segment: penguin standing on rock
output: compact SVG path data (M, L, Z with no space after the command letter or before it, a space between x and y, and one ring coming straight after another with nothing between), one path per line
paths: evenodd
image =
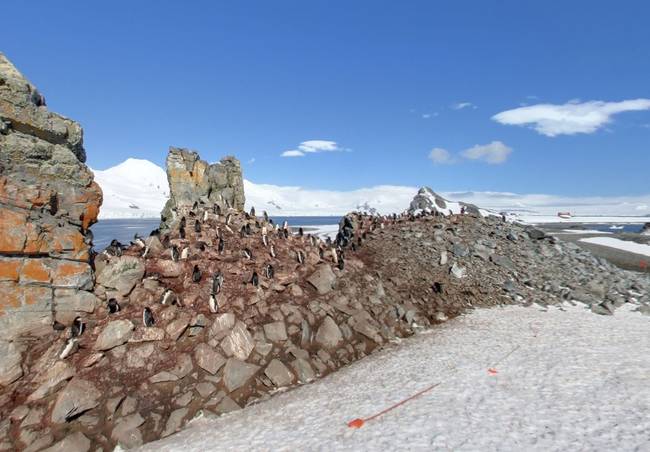
M175 294L172 290L168 289L163 293L163 295L161 300L161 304L166 305L171 305L175 303L176 299Z
M195 265L193 269L192 278L192 279L194 283L198 283L201 279L202 275L198 265Z
M203 218L202 221L205 222L208 220L208 216L209 216L208 210L205 210L203 214Z
M302 227L299 227L298 235L302 238L304 235L304 231Z
M73 337L68 339L62 351L59 356L60 359L64 359L66 358L78 350L79 346L78 343L78 339Z
M254 218L256 217L256 213L255 208L253 205L250 210L250 216Z
M211 294L209 298L209 302L208 303L210 311L210 312L215 313L217 313L219 308L217 300L215 295Z
M246 231L245 226L242 226L240 230L240 238L244 238L246 234Z
M225 243L222 237L221 239L220 237L218 245L218 250L219 254L222 254L224 251L225 247Z
M181 239L185 239L186 237L185 228L183 227L182 226L179 230L179 235Z
M177 246L175 245L173 245L171 249L171 255L172 261L177 262L179 259L179 251Z
M221 271L217 271L213 276L213 280L212 284L211 295L215 295L219 294L222 288L224 281L224 277Z
M119 304L115 298L112 298L108 300L108 309L110 314L113 314L119 312L121 308Z
M180 221L179 228L180 229L184 229L186 225L186 218L183 216Z
M213 213L219 216L220 214L221 216L221 209L220 205L215 203L213 209Z
M81 317L77 316L73 321L71 328L71 334L72 338L81 336L85 330L85 324L81 319Z
M273 244L271 244L270 249L270 255L272 258L276 258L276 256L275 249Z
M143 239L136 233L134 236L134 242L137 246L141 248L145 248L146 246L146 245Z
M231 213L228 213L225 220L225 224L228 225L229 225L230 221L231 221L232 215Z
M180 260L184 260L188 259L189 255L189 247L185 247L181 252Z
M269 221L269 217L267 212L265 211L263 211L263 215L264 221L268 223Z
M253 255L251 250L248 248L244 248L243 253L245 258L249 260L252 259Z
M199 221L197 219L194 224L194 229L195 233L200 233L201 231L201 226Z
M155 323L152 311L149 307L145 307L143 311L143 323L145 327L152 327Z
M303 251L298 250L297 253L297 260L300 265L302 265L304 262L304 256L302 252Z
M271 264L267 264L265 267L265 275L267 279L273 279L274 275L274 269L272 265Z
M256 271L253 271L251 279L251 283L254 287L258 287L259 283L259 279L258 275Z

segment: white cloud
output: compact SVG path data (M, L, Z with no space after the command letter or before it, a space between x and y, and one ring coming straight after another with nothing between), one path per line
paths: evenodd
M253 157L249 159L247 163L250 164L251 164L255 163L256 159Z
M500 141L494 141L485 145L476 145L461 152L461 155L465 158L473 160L482 160L490 164L499 164L505 162L513 150Z
M286 150L288 151L284 151L281 155L283 157L301 157L305 155L302 151L298 150Z
M461 110L467 108L477 109L478 107L472 103L470 102L459 102L454 104L453 105L452 103L451 108L455 110Z
M612 116L616 114L628 111L638 111L650 109L650 99L641 98L616 102L591 101L581 102L574 100L561 105L553 104L540 104L517 108L501 112L493 116L492 119L502 124L508 125L529 126L541 134L551 137L564 134L569 135L581 133L591 134L611 122Z
M448 164L453 163L454 160L450 152L445 149L441 148L433 148L429 154L429 158L436 164Z
M425 113L427 114L422 114L422 118L424 119L428 119L431 118L431 114Z
M302 157L309 153L330 152L344 151L349 150L339 146L336 142L325 140L308 140L299 144L296 149L284 151L281 155L283 157Z

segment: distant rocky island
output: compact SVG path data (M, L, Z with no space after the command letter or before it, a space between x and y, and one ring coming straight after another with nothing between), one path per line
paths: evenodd
M246 210L242 166L234 156L209 165L194 151L171 147L166 160L170 197L161 214L160 228L127 244L116 242L97 255L93 250L89 228L96 220L102 204L102 193L85 163L81 126L48 110L43 95L0 53L0 366L0 450L112 450L116 445L128 449L175 433L198 414L217 416L268 398L277 390L311 382L379 350L395 339L408 337L475 308L511 304L545 306L567 303L584 305L597 314L610 315L624 303L650 314L650 280L643 274L624 271L570 243L560 241L534 227L508 222L471 204L449 202L429 188L421 188L406 211L383 215L355 211L342 217L336 238L323 240L288 224L274 224L262 208Z

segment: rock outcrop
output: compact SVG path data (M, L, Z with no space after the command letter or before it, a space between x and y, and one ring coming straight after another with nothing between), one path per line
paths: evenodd
M161 215L161 228L166 229L185 212L189 211L195 203L210 206L218 205L223 209L231 207L236 210L243 210L245 202L242 171L240 163L235 157L229 156L222 158L219 163L209 164L201 159L195 151L170 147L166 162L170 193L170 197Z
M79 298L87 299L93 286L92 270L89 263L91 238L87 230L96 220L102 200L101 188L93 181L93 174L85 164L82 127L77 123L46 109L44 97L0 52L0 339L9 340L21 334L37 335L51 331L53 322L57 320L65 324L75 318L74 308ZM59 298L64 304L58 305Z
M480 216L481 214L477 206L467 203L449 201L438 194L428 187L421 187L418 192L410 204L408 212L412 214L416 214L420 212L431 213L438 213L444 215L456 214L461 213L461 209L466 213L473 215Z

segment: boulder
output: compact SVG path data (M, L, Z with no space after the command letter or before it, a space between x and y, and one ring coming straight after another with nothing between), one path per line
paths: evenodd
M111 438L121 446L128 449L137 447L143 444L142 434L139 428L146 420L138 413L136 413L120 418L111 432Z
M41 452L88 452L91 446L91 442L82 432L75 432L66 436L64 439L45 449Z
M312 275L307 278L307 281L316 289L319 294L326 294L330 292L333 288L334 284L336 280L336 276L328 264L321 264L318 268Z
M287 340L287 335L286 326L284 321L279 321L270 323L264 325L263 328L266 338L270 341L275 342L279 342Z
M244 385L257 373L260 368L259 366L241 361L235 358L230 358L225 365L223 377L225 387L230 392L237 390Z
M0 341L0 385L7 385L12 383L22 377L23 373L22 364L22 356L21 351L15 343L4 342Z
M98 406L101 393L94 384L89 381L78 378L73 378L59 394L56 400L51 416L51 421L56 424L65 423L79 416L85 412Z
M189 410L188 408L179 408L170 413L164 430L161 435L161 437L166 437L179 430L185 417L188 414Z
M132 322L128 320L116 320L108 323L95 342L94 349L100 351L105 351L126 343L130 338L134 328L134 326Z
M243 322L237 322L237 323L227 336L223 340L221 343L221 347L228 356L233 356L243 361L246 360L254 348L254 341L246 326Z
M197 365L211 374L216 374L219 369L226 363L226 359L211 347L205 343L201 343L194 349L194 355Z
M124 255L120 257L113 257L96 277L96 282L108 289L116 290L119 294L124 296L128 295L138 282L142 280L145 270L144 262L141 258L134 256Z
M336 323L330 316L326 316L317 331L315 338L316 343L325 348L335 348L343 339L342 333L339 327Z
M267 377L271 380L276 387L288 386L294 382L295 378L293 374L281 361L277 359L273 359L266 368L264 372Z
M66 362L64 361L58 361L48 368L46 372L40 380L42 382L38 388L28 397L27 401L36 401L48 396L50 394L62 383L72 378L75 374L75 369Z

